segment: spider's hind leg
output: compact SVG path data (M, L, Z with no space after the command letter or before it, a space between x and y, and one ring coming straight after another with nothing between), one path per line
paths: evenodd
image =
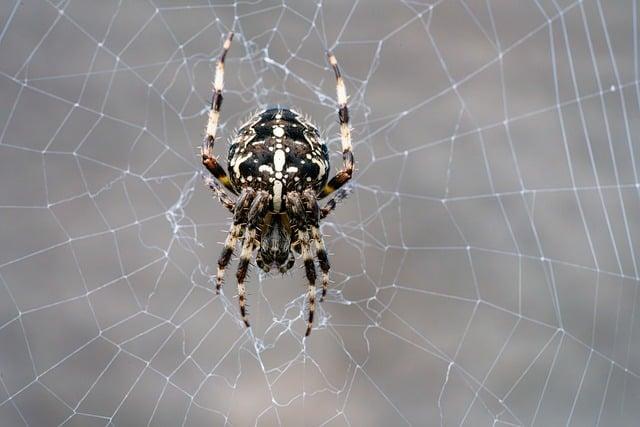
M223 283L226 267L231 259L238 240L242 236L243 227L247 220L248 211L251 204L255 197L255 191L250 188L246 188L241 194L235 205L234 212L234 219L224 243L224 247L218 259L218 267L216 277L216 293L219 293Z
M256 228L260 223L265 213L269 206L269 194L265 191L260 191L253 200L248 214L246 231L243 240L242 250L239 261L236 275L238 283L238 292L239 304L241 316L246 326L250 326L248 319L246 307L245 286L245 279L248 272L250 261L254 250L256 246L255 241L257 232Z
M303 195L304 202L307 213L307 222L310 229L311 241L315 244L316 252L316 256L318 259L318 263L322 272L322 292L320 302L322 302L326 296L329 282L330 263L322 235L319 227L319 223L321 216L321 211L318 205L315 193L311 190L306 190Z
M291 219L296 226L297 230L298 243L302 256L306 275L308 283L307 290L307 296L309 307L307 326L305 336L309 336L311 332L315 313L316 303L316 273L307 225L307 220L304 203L298 193L291 192L287 194L287 210Z

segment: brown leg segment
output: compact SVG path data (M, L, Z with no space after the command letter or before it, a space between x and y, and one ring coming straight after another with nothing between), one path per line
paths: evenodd
M223 98L222 94L224 79L224 62L234 34L230 32L225 40L222 52L217 63L213 87L213 92L209 117L205 131L205 136L201 151L202 163L216 179L230 191L234 194L237 194L232 185L225 171L215 158L213 150L217 131L221 107Z
M234 214L234 221L226 238L222 252L218 260L218 266L216 278L216 293L219 293L222 286L226 267L231 259L238 240L242 234L243 227L246 222L250 207L255 197L255 191L250 188L244 189L235 205Z
M343 168L327 183L318 196L321 199L336 191L351 179L354 168L354 160L352 150L351 134L349 124L349 113L347 105L347 98L345 85L336 58L332 53L328 53L329 62L334 71L336 79L336 86L338 106L338 115L340 124L341 140L343 155Z
M307 222L310 232L311 241L315 244L316 256L317 257L319 266L322 272L322 294L320 300L322 303L328 290L330 265L327 252L319 226L320 217L321 213L315 196L312 190L308 189L303 194L303 198L307 215Z
M256 196L251 204L247 220L247 227L243 243L242 250L239 261L236 275L238 283L238 296L241 316L246 326L250 326L248 319L246 307L245 286L245 281L253 251L255 247L256 228L260 223L265 213L269 206L269 194L265 191L261 191Z
M324 206L320 210L320 220L321 220L328 216L335 209L338 204L348 197L351 193L351 187L345 187L336 192L336 193L331 199L326 202Z
M316 304L315 300L316 296L316 286L315 282L317 277L315 268L308 230L308 221L304 202L297 192L287 193L286 203L288 212L290 219L297 229L297 237L304 264L306 277L308 282L307 291L307 297L309 305L309 311L305 336L309 336L311 332L315 313Z

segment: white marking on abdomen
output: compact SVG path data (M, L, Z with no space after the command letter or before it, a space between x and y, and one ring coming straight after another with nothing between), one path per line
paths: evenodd
M269 174L273 175L274 172L272 167L268 165L264 165L264 164L260 166L258 170L260 171L258 172L268 171L269 173Z
M234 162L232 162L232 166L236 176L238 177L240 176L240 172L239 168L242 163L246 160L252 156L252 152L248 152L245 156L242 156L236 157Z
M275 171L282 171L285 163L285 153L284 151L279 149L275 151L273 160L274 164Z
M319 168L319 172L317 178L319 179L323 176L324 176L326 170L324 162L314 157L312 160L313 163L317 164Z
M281 208L282 188L282 182L276 179L273 183L273 203L274 211L279 212Z

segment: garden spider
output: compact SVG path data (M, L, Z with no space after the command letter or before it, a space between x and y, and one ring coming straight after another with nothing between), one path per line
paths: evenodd
M253 252L257 248L256 264L267 273L273 267L283 274L295 264L294 251L302 256L308 282L307 295L309 306L306 336L311 332L316 304L316 271L314 263L314 251L322 274L322 302L326 295L330 265L319 226L320 220L327 216L347 194L346 188L337 191L351 179L354 168L345 85L333 53L326 54L336 77L338 107L344 167L329 181L329 157L328 150L316 127L293 109L277 106L260 111L240 127L232 139L228 155L228 175L214 156L214 146L223 96L224 61L232 41L233 33L229 33L224 42L222 52L217 63L210 111L201 153L202 163L224 188L238 197L235 201L210 177L207 182L222 204L233 213L233 221L219 258L216 279L216 292L221 288L225 271L235 249L238 240L242 238L242 247L236 276L240 311L244 324L249 327L245 297L245 280ZM332 194L333 198L320 208L317 201Z

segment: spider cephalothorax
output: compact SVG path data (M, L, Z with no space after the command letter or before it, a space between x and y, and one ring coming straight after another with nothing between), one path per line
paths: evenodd
M345 197L346 192L342 189L320 209L317 201L339 190L351 177L354 169L344 83L334 56L328 53L329 61L335 73L337 84L337 96L343 154L343 169L330 180L328 150L316 127L294 110L280 106L270 107L257 113L239 128L232 140L228 156L228 175L213 155L222 96L225 57L234 36L231 32L226 39L216 69L213 98L202 151L202 163L225 188L238 197L235 201L213 180L208 180L209 187L214 190L222 204L233 213L233 222L218 262L216 281L217 292L221 287L225 270L231 258L238 240L243 239L237 274L240 310L244 323L249 326L246 310L244 283L253 251L258 250L255 263L266 272L276 269L283 274L295 264L295 253L302 255L308 284L309 314L306 335L310 334L315 310L316 276L314 257L317 258L322 274L322 300L326 294L328 283L329 262L318 223L334 209L337 203Z

